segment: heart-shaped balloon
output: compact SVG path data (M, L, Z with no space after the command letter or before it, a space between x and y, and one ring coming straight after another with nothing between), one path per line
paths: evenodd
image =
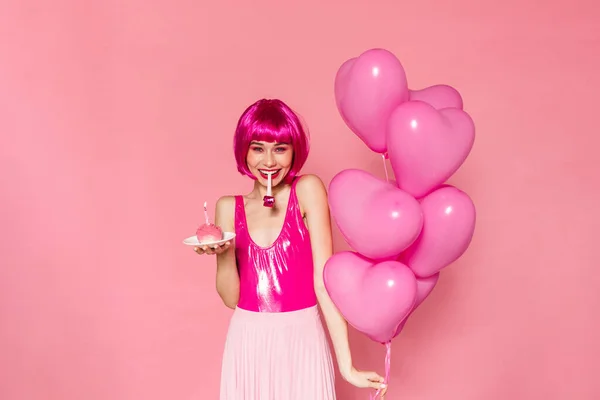
M417 277L416 281L417 283L417 291L416 296L415 303L411 311L406 317L400 324L396 330L394 336L395 338L402 331L406 323L409 319L411 314L418 308L434 289L438 281L439 277L439 272L433 276L422 278Z
M432 105L435 109L454 108L463 109L463 101L459 92L454 88L448 85L440 84L417 90L409 90L409 101L422 101Z
M365 171L357 169L348 169L340 172L333 178L329 186L329 202L332 215L343 236L353 249L369 258L379 260L397 256L416 240L422 227L422 216L419 203L414 197L393 185L378 178Z
M335 80L334 89L338 109L343 119L351 130L372 150L379 153L386 153L386 121L393 110L401 103L408 100L408 89L405 71L399 60L389 51L382 49L371 49L364 52L358 57L347 60L338 70Z
M355 252L341 252L332 256L326 263L324 269L324 282L329 295L336 306L349 324L375 341L384 344L393 338L398 326L405 318L414 306L417 293L417 284L415 276L407 266L397 261L386 261L376 264Z
M423 229L418 239L401 255L400 260L411 268L417 276L424 277L433 275L459 258L466 251L473 237L476 220L476 209L470 197L462 191L450 185L446 185L429 194L420 200L424 218Z
M344 62L339 68L335 78L334 87L334 92L336 104L339 110L341 110L341 101L345 96L348 84L348 80L350 76L350 72L353 65L357 58L351 58ZM344 118L343 114L342 117L348 126L352 128L350 123Z
M451 177L463 163L470 152L474 143L475 131L474 123L469 115L462 110L451 108L436 110L433 106L421 101L410 101L404 103L395 109L388 121L387 141L389 158L399 187L417 198L422 197Z

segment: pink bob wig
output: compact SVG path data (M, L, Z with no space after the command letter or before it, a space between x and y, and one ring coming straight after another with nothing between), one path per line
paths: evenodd
M290 183L302 168L308 156L310 146L309 137L295 112L281 100L273 99L261 99L248 107L239 118L234 137L234 153L238 171L244 175L256 179L248 168L246 160L251 141L260 141L291 144L293 151L293 161L289 172L285 178L285 182Z

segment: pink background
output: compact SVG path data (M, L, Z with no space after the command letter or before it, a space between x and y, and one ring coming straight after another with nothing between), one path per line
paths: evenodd
M221 354L230 311L220 304L214 285L214 259L198 256L181 243L202 219L201 204L207 199L212 207L219 195L250 190L250 182L236 173L230 146L236 118L249 103L261 97L281 97L302 114L311 128L314 146L305 172L316 172L328 183L336 172L354 166L383 176L381 160L348 131L338 115L333 98L333 79L339 64L371 47L383 47L395 53L405 66L412 89L445 82L460 90L477 127L477 140L471 156L451 181L472 196L478 208L478 226L471 248L460 261L444 271L438 287L410 320L403 334L393 342L391 388L387 399L570 399L600 399L600 324L597 311L600 301L597 243L599 191L597 92L600 87L600 9L594 1L500 2L483 4L476 0L389 2L302 1L290 6L278 1L67 1L39 2L16 0L3 3L0 18L0 217L0 398L4 400L102 400L217 399ZM384 349L352 330L352 348L357 367L383 371ZM367 399L368 393L338 381L340 399ZM337 251L347 248L337 235Z

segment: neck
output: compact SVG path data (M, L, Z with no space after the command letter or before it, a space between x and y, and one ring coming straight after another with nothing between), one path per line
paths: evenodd
M261 200L267 193L267 188L259 183L258 181L255 181L254 186L253 192L257 194L257 195ZM290 185L283 182L272 188L272 195L273 197L277 197L279 193L286 190Z

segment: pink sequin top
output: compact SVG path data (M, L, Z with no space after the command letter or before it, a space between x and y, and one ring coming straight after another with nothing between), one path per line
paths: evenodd
M245 310L260 312L286 312L298 310L314 306L317 302L314 286L312 253L309 233L303 221L295 190L298 177L292 184L283 227L275 242L269 247L258 246L251 238L247 228L247 223L243 196L235 196L235 229L236 237L235 246L237 264L240 277L240 294L238 307Z

